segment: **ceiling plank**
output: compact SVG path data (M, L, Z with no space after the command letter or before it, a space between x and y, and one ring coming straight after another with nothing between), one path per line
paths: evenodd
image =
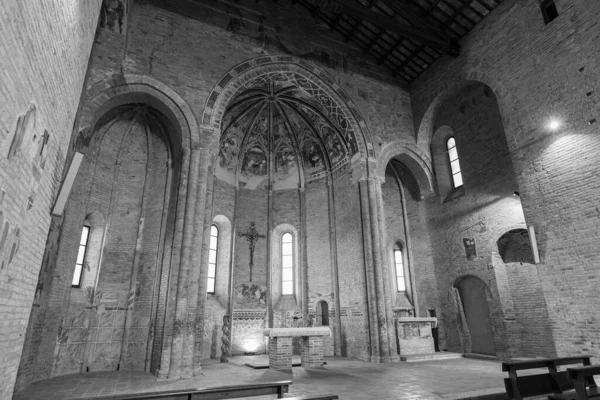
M387 6L397 14L403 18L409 20L419 28L427 27L439 36L445 36L449 35L448 30L444 29L442 24L438 21L434 19L429 19L424 15L418 12L420 11L414 8L414 5L401 2L394 0L388 2L387 0L380 0Z
M419 42L430 47L437 49L446 54L457 56L460 50L459 45L448 38L439 35L433 32L427 27L420 27L418 28L405 25L399 21L384 14L373 11L359 4L347 1L343 2L336 0L331 0L335 5L335 11L340 12L357 19L369 22L379 27L390 31L399 35ZM315 0L306 1L311 4L315 3Z

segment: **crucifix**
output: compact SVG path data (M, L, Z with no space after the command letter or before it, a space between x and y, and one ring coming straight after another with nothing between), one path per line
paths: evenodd
M252 282L253 255L255 248L256 242L260 239L265 239L266 237L265 235L257 233L255 226L255 222L251 221L249 229L244 233L238 233L238 237L245 237L249 243L250 257L250 261L249 265L250 271L249 281Z

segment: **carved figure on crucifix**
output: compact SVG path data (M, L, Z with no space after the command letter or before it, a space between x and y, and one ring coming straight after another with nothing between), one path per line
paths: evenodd
M251 221L249 229L244 233L238 233L238 237L245 237L249 243L250 257L249 267L250 271L249 277L249 281L252 282L253 257L254 252L256 243L259 239L265 239L266 236L257 232L255 226L255 222Z

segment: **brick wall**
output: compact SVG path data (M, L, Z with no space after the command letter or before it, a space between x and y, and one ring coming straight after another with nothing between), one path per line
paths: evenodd
M600 277L596 272L600 259L597 251L598 215L596 206L599 189L597 156L600 145L595 119L598 113L597 86L600 60L597 56L597 17L600 12L600 3L592 0L556 1L560 17L545 26L537 1L508 0L504 2L463 41L462 55L454 60L444 58L425 73L411 88L415 126L421 126L426 110L437 95L465 80L479 80L493 88L497 98L516 175L526 221L536 228L542 263L536 266L543 290L557 353L561 355L584 353L598 354L599 328L596 295ZM562 121L562 127L553 133L547 127L551 115Z
M518 189L495 96L489 88L480 84L472 84L441 104L434 125L435 131L431 146L439 194L425 201L432 248L434 252L435 274L441 308L436 314L443 320L440 325L442 348L447 345L449 350L460 351L465 347L459 338L462 333L458 326L458 311L452 288L459 278L469 275L477 276L487 284L493 300L490 308L491 318L496 350L499 356L517 355L520 349L508 331L506 320L512 318L512 298L506 276L502 270L493 269L492 255L497 253L496 241L507 231L517 226L524 226L524 218L519 198L512 194ZM451 136L455 138L464 182L463 188L453 189L445 141ZM538 337L541 346L543 338Z
M84 80L101 2L97 0L82 2L75 0L62 0L54 2L25 2L10 0L2 3L0 51L0 68L3 72L0 101L3 105L0 115L0 221L3 237L0 252L0 316L4 322L0 330L0 373L3 377L0 383L0 398L10 398L17 373L23 345L47 237L51 223L50 212L60 182L62 170L67 156L69 140ZM49 134L47 144L42 148L44 132ZM19 116L24 123L17 132Z

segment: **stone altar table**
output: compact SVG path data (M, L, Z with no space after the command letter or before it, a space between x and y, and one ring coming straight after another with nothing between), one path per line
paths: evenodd
M331 336L331 331L329 327L300 327L298 328L269 328L264 331L264 336L269 336L269 345L268 349L269 357L269 368L277 370L292 370L292 337L301 337L301 363L303 368L310 368L321 367L323 364L323 336Z
M431 329L437 327L437 318L433 317L401 317L397 319L397 331L399 343L399 351L401 356L414 354L435 353L434 341Z

